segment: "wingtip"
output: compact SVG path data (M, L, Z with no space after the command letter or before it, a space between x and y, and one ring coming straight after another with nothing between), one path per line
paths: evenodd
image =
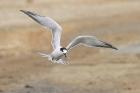
M119 49L113 46L110 48L117 50Z
M28 11L24 10L19 10L22 12L26 13Z
M24 10L19 10L22 12L24 12Z
M116 47L108 43L101 40L99 40L105 44L107 48L111 48L117 50L118 50Z

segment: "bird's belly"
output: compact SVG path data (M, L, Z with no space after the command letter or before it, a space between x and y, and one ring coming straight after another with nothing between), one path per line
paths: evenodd
M53 59L58 60L64 55L59 51L53 51L52 54Z

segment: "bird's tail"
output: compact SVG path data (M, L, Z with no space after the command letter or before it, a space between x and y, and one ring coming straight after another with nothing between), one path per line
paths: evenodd
M52 58L51 54L44 53L38 52L38 54L39 54L43 57L48 57L48 60L52 60Z

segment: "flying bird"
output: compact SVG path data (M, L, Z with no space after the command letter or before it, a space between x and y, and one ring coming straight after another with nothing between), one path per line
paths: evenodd
M116 49L117 51L117 48L110 44L97 38L93 36L88 35L80 36L79 36L72 41L67 47L63 47L60 45L60 41L62 29L57 22L56 22L52 19L51 18L40 15L39 14L24 10L19 10L26 14L41 25L46 28L50 29L52 33L52 42L51 42L53 49L52 53L50 54L43 53L39 52L39 54L43 57L48 57L48 60L50 60L55 63L69 64L62 58L63 56L67 57L66 53L71 49L76 46L82 44L89 47L102 47Z

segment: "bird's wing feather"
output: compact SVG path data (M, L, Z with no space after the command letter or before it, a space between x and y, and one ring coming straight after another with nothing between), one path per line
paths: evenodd
M66 48L69 50L74 47L80 44L84 44L85 46L92 47L103 47L110 48L117 49L117 48L108 43L98 39L96 37L90 36L79 36L73 40Z
M20 10L23 12L33 19L34 20L44 27L49 29L52 30L52 45L54 50L57 46L60 46L60 41L62 29L58 24L59 23L57 23L52 19L48 17L42 16L38 14L28 11L24 10Z

